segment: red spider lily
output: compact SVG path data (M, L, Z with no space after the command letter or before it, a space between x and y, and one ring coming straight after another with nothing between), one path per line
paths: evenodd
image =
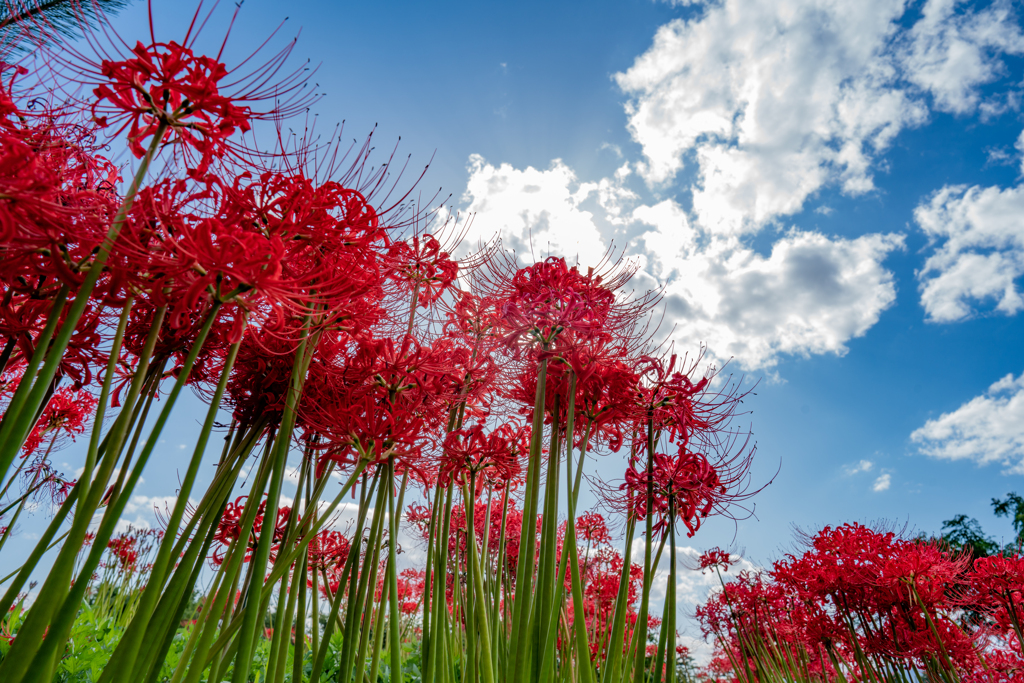
M576 267L569 268L564 259L553 257L529 267L519 270L512 279L507 293L500 304L501 324L504 328L506 344L513 346L540 344L546 350L564 333L573 341L596 340L609 335L606 327L615 299L614 291L601 285L600 276L581 275Z
M680 449L676 456L656 453L652 456L652 463L649 476L647 470L638 471L632 463L627 469L624 483L621 487L633 502L636 518L643 519L649 513L646 509L649 482L652 486L653 496L652 500L656 531L666 531L677 516L687 526L689 538L695 534L701 523L728 493L728 488L722 482L716 469L705 456Z
M144 141L157 131L161 123L173 131L168 140L190 146L201 154L198 172L204 172L213 157L223 155L225 148L225 139L238 130L245 132L250 129L248 109L235 105L232 99L219 93L218 84L229 74L225 64L205 56L196 56L191 49L172 42L167 43L137 44L131 51L134 57L120 61L102 60L99 73L108 81L97 86L93 91L97 98L92 109L98 125L105 127L115 122L122 124L114 134L118 135L127 128L130 149L139 159L145 154Z
M447 252L443 251L440 242L432 235L426 234L421 236L415 235L406 241L397 241L392 243L387 253L388 265L391 279L400 285L400 291L414 292L414 305L424 308L428 307L450 288L459 270L459 263L451 259Z
M340 462L348 462L358 458L379 462L393 456L401 468L412 470L423 482L432 479L423 469L426 464L420 456L423 448L429 442L431 431L440 428L444 422L458 382L444 344L434 347L423 346L407 337L401 346L388 339L361 339L344 367L335 373L324 373L322 381L311 383L304 397L303 420L325 436L327 445L325 457Z
M308 564L311 571L321 572L343 564L347 558L351 547L349 539L337 531L325 530L317 534L311 541L308 547Z
M138 552L136 548L136 539L130 536L122 536L117 538L111 539L108 543L108 548L120 564L122 569L132 571L135 569L138 558Z
M609 533L607 524L603 516L597 513L590 512L585 513L576 520L576 529L578 538L596 544L607 544L611 542L611 538Z
M400 610L403 614L410 615L418 612L422 601L425 579L425 571L409 568L400 572L397 583L397 594Z
M96 99L89 106L98 125L116 127L115 136L127 130L130 150L141 158L148 138L162 128L167 129L162 140L181 149L191 168L201 175L213 161L223 156L232 147L231 136L248 131L254 119L279 120L305 110L318 96L303 87L311 74L303 68L278 77L295 41L263 64L254 67L246 74L221 62L224 45L216 56L197 55L193 48L210 16L202 17L198 8L182 42L157 40L153 31L154 21L150 7L150 39L130 47L104 22L100 33L84 25L86 51L59 40L55 49L47 49L46 57L53 66L91 90ZM240 64L254 64L265 43Z
M734 561L731 554L716 547L708 550L701 554L698 560L698 567L702 572L707 569L713 568L718 570L720 567L722 571L728 571L728 569Z
M7 296L41 298L58 282L74 290L81 282L96 250L102 241L119 202L112 185L120 177L115 167L97 154L98 146L90 127L52 115L19 113L17 125L0 128L0 279ZM20 324L31 327L35 321L22 313Z
M229 502L225 508L213 538L221 547L215 549L210 559L215 566L223 562L225 548L237 542L244 534L246 537L246 545L244 561L249 562L258 540L264 540L264 511L266 507L266 499L260 502L252 528L246 531L241 526L247 496L239 496L233 503ZM282 506L279 510L270 534L266 539L273 547L283 539L291 511L290 507Z
M35 452L44 441L48 442L47 452L57 448L63 440L69 438L74 441L76 436L83 433L89 420L94 413L97 402L95 398L86 392L63 386L55 392L22 448L23 456L28 456Z
M966 576L964 582L967 588L959 601L967 608L980 610L1004 637L1014 636L1020 646L1024 639L1024 559L1017 555L988 557L975 559L972 569Z
M461 486L469 484L471 479L479 481L478 476L485 477L487 482L500 488L519 479L521 472L519 457L526 450L529 439L527 430L505 424L486 434L482 423L470 427L450 432L444 439L438 482L443 485L455 483Z

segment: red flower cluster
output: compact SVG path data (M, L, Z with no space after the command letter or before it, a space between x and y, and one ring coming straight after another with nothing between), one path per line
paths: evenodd
M855 663L859 667L917 669L935 672L953 670L965 680L1010 680L1024 670L1019 634L1021 592L1024 588L1024 562L1018 556L979 559L972 569L969 557L956 555L932 543L900 538L894 532L875 531L855 523L834 528L828 527L810 539L810 548L800 556L788 556L763 573L743 572L697 611L705 633L740 662L753 655L759 644L808 658L811 670L829 681L835 678L837 662ZM965 607L983 614L983 622L963 621ZM708 562L720 560L708 555Z

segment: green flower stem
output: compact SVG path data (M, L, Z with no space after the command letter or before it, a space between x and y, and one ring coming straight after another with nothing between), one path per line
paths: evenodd
M100 396L98 402L82 477L83 485L83 498L87 495L91 474L94 469L101 440L102 427L109 399L110 389L120 356L121 347L129 317L134 301L134 297L129 297L124 305L119 319L103 379Z
M197 683L201 674L207 663L207 656L218 630L218 620L223 616L226 622L229 609L236 592L242 564L248 544L239 540L231 546L214 579L215 590L212 590L196 627L202 631L192 657L193 666L188 669L188 683ZM268 458L262 458L246 504L243 508L240 528L251 530L258 510L258 506L269 475ZM239 458L232 475L219 484L219 493L225 503L232 490L237 474L245 462L245 458ZM188 651L182 653L182 661L188 661ZM223 648L221 644L212 650L216 654ZM271 437L266 447L270 448L273 441ZM210 528L217 527L215 521ZM217 490L212 485L210 490Z
M273 463L264 519L272 526L276 521L280 494L299 403L310 359L316 345L317 335L309 335L310 320L308 316L304 323L303 339L296 352L277 438L275 451L272 456ZM232 678L232 683L243 683L247 681L253 653L256 645L256 633L261 614L263 579L273 540L271 535L259 542L251 563L258 575L250 584L246 597L246 606L239 638L239 645Z
M295 631L293 657L292 676L291 680L296 682L301 683L304 666L305 635L307 608L307 597L308 589L306 580L296 581L298 588L298 617L295 624ZM299 576L305 578L308 573L308 553L303 555L296 570Z
M557 618L561 609L561 598L556 599L558 570L564 571L564 563L560 569L557 557L557 542L559 482L561 447L561 425L553 418L551 428L551 437L545 486L544 505L537 575L537 598L531 618L533 638L533 651L531 660L533 680L551 680L553 661L545 667L543 654L548 643L554 640L557 624ZM560 412L559 399L556 398L553 413L557 416Z
M130 186L78 290L65 319L51 345L42 335L37 344L37 352L41 349L46 353L45 361L38 375L26 373L22 379L32 381L32 388L27 397L17 405L9 405L10 422L5 418L0 426L0 475L5 474L18 450L31 430L33 420L53 379L77 325L84 313L96 284L100 277L147 172L168 128L167 121L161 121L154 132L154 136L142 159ZM59 308L56 314L51 311L48 329L51 321L55 324L60 312Z
M647 623L649 611L649 595L653 572L653 568L651 564L653 524L652 516L653 502L653 457L655 445L653 418L649 411L647 423L647 441L646 452L647 456L646 473L647 479L645 508L646 514L644 574L643 590L641 600L641 606L634 635L637 645L634 663L634 683L643 683L644 669L644 646L647 636Z
M209 663L211 672L209 680L218 680L213 674L219 667L229 640L241 624L240 617L229 621L241 574L241 567L248 549L248 538L251 534L262 497L271 471L269 454L275 443L271 434L267 439L266 449L242 512L242 516L239 527L246 536L245 540L240 536L231 546L219 570L224 575L220 590L213 602L215 607L210 610L209 620L204 626L204 632L192 660L193 664L186 679L186 683L198 683L201 673ZM223 618L223 624L218 637L219 616ZM251 564L246 579L246 585L252 575Z
M503 680L513 683L524 681L529 668L530 646L530 619L532 604L535 544L528 542L520 544L515 582L508 664ZM522 526L524 533L529 534L535 527L539 495L541 459L544 424L544 405L546 389L547 359L539 362L528 466Z
M283 681L288 648L291 638L291 626L294 622L298 589L296 584L305 582L305 575L294 572L292 574L286 573L281 577L282 582L278 600L278 606L271 649L271 657L267 667L267 681ZM289 516L285 535L286 539L280 546L286 547L295 527L301 493L309 470L312 442L307 443L299 469L299 476L296 486L295 503ZM308 557L308 553L303 553L302 558ZM284 601L287 593L287 603Z
M33 387L33 380L45 357L65 304L68 292L67 286L62 286L53 302L46 325L35 342L35 347L16 390L10 400L0 421L0 443L4 443L4 448L0 450L0 478L5 477L13 461L24 442L25 436L15 442L15 430L19 427L16 423L24 409ZM28 411L31 415L35 414L35 408Z
M444 511L441 517L441 525L440 534L436 536L434 555L435 568L433 574L432 596L431 601L434 609L429 642L429 657L426 661L424 669L424 680L430 680L440 675L445 670L438 658L443 656L442 652L448 639L447 626L448 613L446 603L447 564L451 514L453 502L452 486L446 488Z
M181 652L177 663L168 683L180 683L188 668L188 664L197 647L203 631L204 624L210 617L213 611L213 599L217 594L225 575L219 571L215 576L198 617L192 627L189 638Z
M676 601L677 565L677 553L675 529L676 525L675 497L670 495L669 506L670 566L668 584L666 594L666 610L669 618L667 625L663 622L663 626L667 631L667 653L666 658L667 666L666 683L675 683L676 625L677 608Z
M146 587L142 594L141 601L134 617L98 682L117 681L127 683L134 667L134 660L141 650L140 644L157 603L165 589L164 583L171 561L177 557L172 554L172 547L176 545L177 535L208 442L233 365L239 351L240 343L231 345L196 445L173 509L167 523L164 536L159 546Z
M645 670L645 660L643 656L647 635L645 630L642 637L642 640L638 637L639 629L635 627L631 635L630 646L628 653L630 662L640 656L639 664L642 674ZM667 537L663 537L659 545L659 547L654 559L653 566L657 567L660 563ZM648 597L650 590L650 582L645 574L645 585Z
M367 626L364 622L365 618L365 608L375 592L380 553L383 540L386 498L391 496L392 478L388 476L386 468L379 468L384 473L378 485L365 559L361 568L357 563L353 568L354 573L358 567L358 582L355 572L350 578L351 583L344 625L344 641L339 672L339 680L351 680L357 665L355 659L362 629ZM329 643L329 635L325 630L324 641ZM339 594L341 594L343 584L339 584ZM351 585L355 585L355 591L351 591ZM336 607L332 613L338 614Z
M156 628L151 627L149 631L154 631L153 639L147 638L147 642L156 642L157 636L162 635L161 647L153 651L147 658L139 660L136 665L136 673L133 680L142 680L148 683L155 683L167 658L167 654L178 633L180 624L204 565L204 560L214 539L215 529L211 529L202 545L198 561L191 558L192 570L189 574L183 590L168 590L168 595L176 596L176 603L169 603L167 609L158 609L154 620ZM183 560L183 566L189 566ZM148 674L143 675L148 667Z
M376 611L373 629L374 635L374 642L370 660L371 664L369 674L366 679L370 681L377 681L382 648L383 638L385 629L383 623L385 610L383 605L384 601L389 599L389 595L391 587L389 583L385 583L382 589L382 594L381 603Z
M669 603L666 597L666 602L664 606L662 626L659 635L655 658L652 663L651 676L650 676L652 683L661 683L662 679L662 674L665 663L668 617Z
M616 597L610 636L608 642L608 653L601 674L602 683L619 683L622 675L622 643L624 636L626 612L628 611L629 575L631 566L633 537L636 526L636 520L631 515L627 522L623 569L620 575L619 585Z
M346 630L353 621L354 605L359 576L359 560L358 543L362 537L370 502L376 491L378 500L373 521L371 525L371 539L374 535L373 529L377 524L377 515L381 502L381 494L378 487L382 490L386 485L381 479L381 470L378 468L362 498L357 516L354 539L342 575L337 593L338 604L332 604L329 618L319 640L314 641L315 650L314 663L310 678L310 683L319 683L320 678L334 626L334 616L339 610L341 597L344 593L344 584L349 583L349 607L346 620ZM352 638L346 638L343 644L342 658L346 648L350 648ZM368 545L367 555L369 559L370 553ZM339 681L343 680L339 673ZM339 668L339 672L346 671ZM314 614L314 619L319 615Z
M435 487L427 536L427 554L425 563L424 586L422 597L422 620L421 659L425 676L430 667L431 647L431 611L432 581L437 578L432 574L434 559L434 545L432 541L436 536L440 511L440 502L442 491L442 487L439 482Z
M155 642L162 638L167 639L173 637L182 618L182 614L193 591L217 532L220 516L219 512L213 519L204 520L204 526L182 556L149 622L142 642ZM135 665L136 671L131 680L139 680L148 665L151 668L158 665L163 657L154 658L152 654L148 655L144 654L143 659ZM229 489L221 491L222 501L221 512L230 493ZM203 544L198 543L199 535L204 537ZM133 622L139 618L137 614Z
M287 599L289 584L287 574L280 579L278 592L277 609L274 614L273 625L269 645L269 655L266 667L264 679L267 683L274 681L279 659L281 642L289 643L290 637L290 628L288 638L282 638L285 625L285 614L288 600Z
M87 499L79 496L71 528L54 564L40 591L40 596L31 607L18 633L25 635L19 647L17 640L12 647L13 655L6 657L0 667L0 679L13 681L19 680L27 667L31 653L24 651L32 641L38 642L49 625L50 619L63 600L74 571L76 557L83 544L88 527L104 493L104 486L117 460L127 425L138 414L139 406L135 403L144 382L142 377L148 367L148 359L156 342L157 330L151 330L145 343L140 367L132 383L127 403L115 422L106 442L105 455L96 478L104 484L91 488ZM37 545L36 552L46 545L42 539ZM37 563L43 552L39 552L33 561ZM106 547L104 540L100 552Z
M397 541L400 512L396 512L394 496L390 495L391 491L388 486L388 501L389 535L388 544L388 565L389 581L392 587L390 597L390 623L389 646L391 669L391 679L392 683L403 680L402 666L402 653L400 629L400 614L397 591ZM390 456L388 462L389 482L394 480L394 456ZM408 470L403 477L400 496L404 494L405 487L408 480ZM362 669L362 661L360 660L360 672Z
M22 680L26 683L43 683L44 671L48 669L47 664L65 645L88 585L88 580L97 566L127 501L158 441L158 437L169 418L181 389L187 381L194 363L215 319L218 308L216 303L212 308L189 353L172 388L123 491L111 502L103 518L90 553L71 590L50 626L50 630L33 659L36 664L28 669L28 675L16 673L24 666L25 662L14 665L10 671L16 675L7 680ZM4 667L9 662L5 658Z
M351 625L359 629L355 658L353 667L354 675L357 679L359 672L364 671L366 654L369 646L369 626L365 610L356 611ZM369 579L367 583L367 590L373 592L367 594L364 604L372 604L373 600L369 596L375 593L378 583L377 579L380 563L376 561L369 567ZM384 481L386 485L381 487L389 492L387 496L391 500L391 486L388 482L393 481L393 473L387 473ZM388 580L383 583L390 583L389 569L385 567L385 576ZM375 508L374 513L375 517L383 514L383 510ZM389 525L388 544L392 544ZM351 636L356 643L355 633L351 631ZM390 562L390 552L385 561ZM346 631L346 637L350 637L350 631ZM380 533L383 539L383 524ZM379 551L373 557L379 557ZM383 597L381 604L383 607Z
M468 558L467 565L471 579L473 585L467 586L467 593L473 593L473 605L479 633L480 657L479 669L482 676L483 683L493 683L496 675L492 669L493 663L493 658L491 650L491 635L487 616L485 611L488 603L484 590L482 572L479 565L476 543L475 525L474 516L475 494L464 487L463 494L467 518L467 528L468 540L467 544ZM467 622L467 630L473 629L471 624Z

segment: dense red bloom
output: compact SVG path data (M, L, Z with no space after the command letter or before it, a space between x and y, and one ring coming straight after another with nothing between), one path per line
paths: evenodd
M601 285L601 276L581 275L575 266L570 269L563 258L552 257L526 268L520 269L514 276L500 306L500 320L505 332L505 341L512 346L539 344L546 349L565 333L571 342L597 340L608 335L606 325L615 300L614 291Z
M108 548L113 556L119 561L123 569L134 570L138 557L138 553L135 546L136 542L134 538L129 536L124 536L112 539L108 543Z
M57 448L65 438L69 438L73 441L78 435L83 433L89 420L93 415L97 404L96 398L84 391L77 391L69 387L62 387L56 391L43 411L42 415L23 445L22 450L25 456L32 454L45 442L47 451Z
M440 242L432 235L426 234L421 236L415 235L405 241L396 241L392 243L387 253L388 266L391 272L390 278L401 285L401 291L415 291L416 303L419 307L427 308L450 288L458 272L459 264L451 258L447 252L443 251Z
M400 572L397 582L397 594L400 610L403 614L410 615L418 612L423 596L425 580L425 571L409 568Z
M1000 645L983 633L980 643L974 643L959 624L960 595L967 573L968 557L951 554L935 544L904 539L889 531L874 531L856 523L826 528L808 540L810 546L804 553L776 562L769 572L755 573L743 572L697 611L706 635L715 634L721 646L730 648L741 663L756 642L777 643L779 652L806 653L812 668L831 677L834 663L855 661L857 651L900 668L939 669L952 666L959 672L980 672L979 648L991 651ZM1002 680L976 676L972 680Z
M188 145L200 152L202 160L198 170L203 172L212 157L223 153L225 146L224 139L238 130L244 132L250 129L247 110L220 93L218 85L228 74L228 69L223 63L206 56L196 56L192 50L173 42L145 45L139 41L132 50L133 58L118 61L102 60L99 72L108 80L94 89L97 100L92 109L100 126L121 123L117 135L127 128L130 149L138 157L143 157L145 140L153 134L161 123L173 131L167 140Z
M519 479L521 466L518 457L528 448L528 431L505 424L486 434L483 424L477 424L471 427L453 431L445 437L438 480L443 486L453 482L459 485L467 485L472 477L481 482L480 476L500 487Z
M308 547L308 559L310 570L319 572L343 564L347 558L351 547L350 540L339 532L328 530L324 530L317 534L311 541Z
M655 520L654 529L663 530L675 521L671 517L678 517L686 525L690 538L694 535L704 517L709 515L717 502L729 492L720 479L718 473L705 456L680 449L675 456L658 453L653 454L650 477L646 469L638 471L634 462L627 469L623 487L634 504L634 512L638 518L645 518L648 512L646 508L649 481L652 485L653 496L652 501Z

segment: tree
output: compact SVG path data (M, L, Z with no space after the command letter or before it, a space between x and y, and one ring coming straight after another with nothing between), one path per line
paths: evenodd
M963 514L959 514L950 519L943 522L941 538L951 549L968 552L975 558L989 556L1000 550L998 543L993 539L985 535L978 521Z
M0 0L0 56L10 49L23 50L27 42L45 40L47 34L58 33L65 35L75 35L81 32L82 26L92 26L99 16L115 14L129 4L131 0Z
M1008 552L1018 552L1024 543L1024 499L1014 492L1010 492L1004 501L994 497L991 502L995 516L1011 518L1014 529L1017 537L1003 549Z

